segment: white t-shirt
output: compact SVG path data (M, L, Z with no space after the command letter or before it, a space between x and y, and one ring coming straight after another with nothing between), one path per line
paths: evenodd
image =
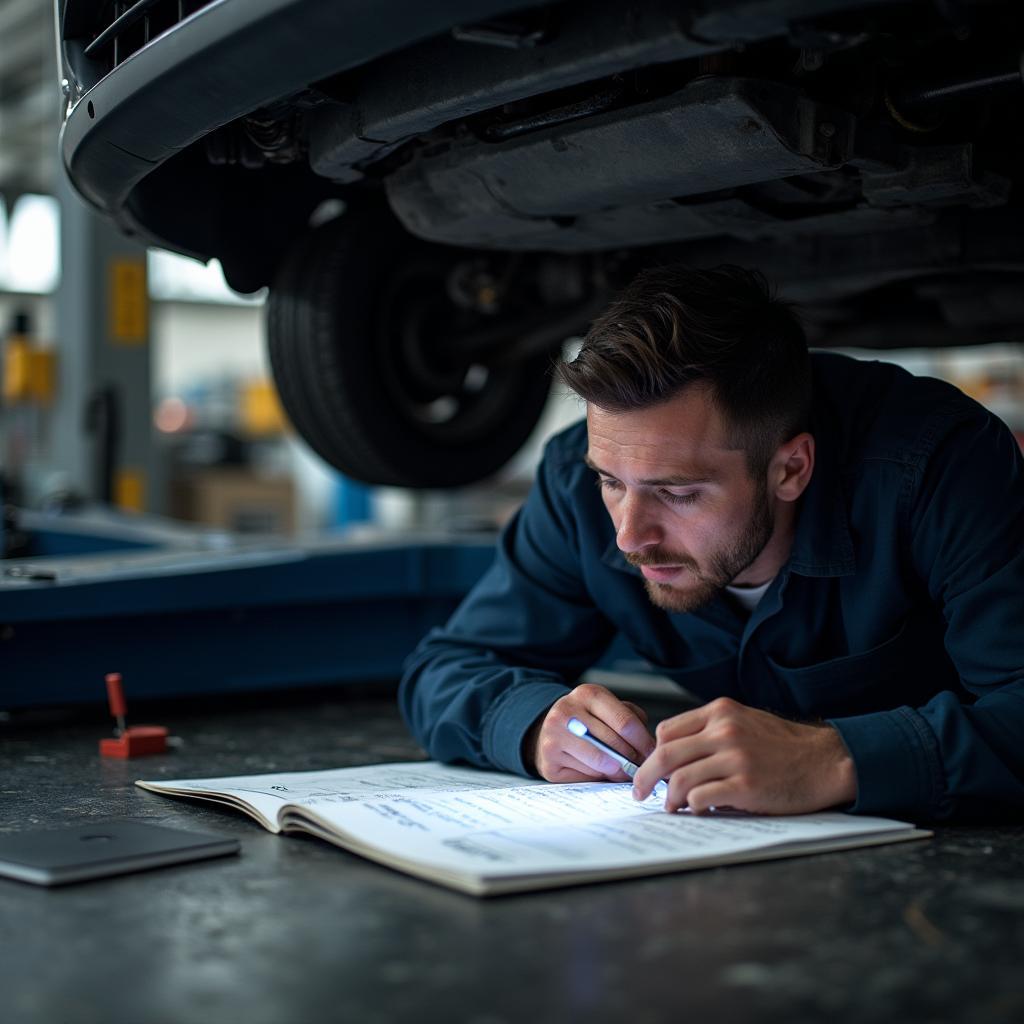
M761 585L752 587L740 586L727 586L725 589L748 614L752 612L771 585L774 578Z

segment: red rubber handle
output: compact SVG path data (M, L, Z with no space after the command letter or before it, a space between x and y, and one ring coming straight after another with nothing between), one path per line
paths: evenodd
M122 687L122 678L120 673L108 673L105 678L109 705L111 714L115 717L124 717L126 713L126 705Z

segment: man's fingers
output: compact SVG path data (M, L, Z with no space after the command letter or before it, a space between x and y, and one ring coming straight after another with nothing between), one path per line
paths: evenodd
M632 710L645 726L646 727L649 722L649 717L647 711L640 706L630 701L623 701L624 705Z
M582 738L575 737L566 731L564 755L571 757L599 778L605 778L620 781L624 779L629 780L616 760L609 755ZM618 745L622 746L621 739Z
M577 714L594 736L636 764L641 763L655 747L655 742L646 726L646 715L633 704L622 701L604 687L586 684L575 689L571 696L577 697L582 701L585 713Z
M659 722L655 731L657 742L661 744L696 734L703 730L712 714L711 708L718 702L713 702L697 708L692 709Z
M600 781L605 777L599 773L594 773L590 769L582 770L567 763L553 767L550 771L550 777L544 776L548 781L556 783L585 782Z
M548 781L577 781L603 779L630 781L617 760L586 740L571 734L567 726L570 718L578 718L595 738L633 763L640 764L656 745L646 726L646 713L636 705L622 701L604 687L594 684L582 684L554 703L526 740L538 773Z
M694 814L703 814L714 808L721 810L741 810L735 803L736 797L734 793L734 788L728 780L714 780L698 786L691 788L688 794L688 804Z
M576 741L583 744L585 750L577 752L575 743L567 745L567 749L563 752L563 758L566 765L586 776L586 781L600 781L604 780L621 781L630 781L615 761L583 741ZM599 766L595 766L589 758L590 754L598 755Z
M633 794L639 800L645 799L661 779L669 779L682 768L694 766L711 757L718 749L711 738L703 734L698 734L668 743L659 745L640 767L634 778Z
M583 752L583 758L576 757L573 750L559 749L547 758L540 774L546 781L558 783L603 781L609 778L615 778L619 770L615 762L609 759L610 771L595 767L586 760L586 751ZM607 757L592 748L587 748L602 757Z
M622 701L604 687L594 684L582 684L555 703L545 721L545 729L559 736L568 735L568 723L571 718L578 718L595 738L635 764L642 762L655 744L636 708ZM605 763L609 775L617 778L622 777L617 765L612 769L613 760L593 747L596 758L582 753L582 746L575 744L570 748L580 757L587 756L587 763L596 766ZM584 739L581 744L589 746Z
M692 799L696 791L711 784L724 783L729 777L727 759L717 755L712 755L693 762L673 772L669 778L664 810L672 812L687 806L693 808Z

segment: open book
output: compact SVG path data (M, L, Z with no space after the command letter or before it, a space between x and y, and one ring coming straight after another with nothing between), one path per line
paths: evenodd
M307 832L384 865L475 895L490 895L893 842L931 835L904 822L836 813L820 813L789 817L765 817L726 813L698 816L684 812L665 814L660 796L634 802L629 784L589 783L554 785L499 773L427 762L412 762L322 771L205 779L136 782L141 787L158 793L217 801L245 811L271 832Z

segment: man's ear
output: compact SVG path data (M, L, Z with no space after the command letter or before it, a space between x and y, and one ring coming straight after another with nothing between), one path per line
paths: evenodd
M802 432L780 446L773 458L769 471L770 491L780 500L788 502L796 501L800 497L810 481L815 463L815 441L810 433Z

